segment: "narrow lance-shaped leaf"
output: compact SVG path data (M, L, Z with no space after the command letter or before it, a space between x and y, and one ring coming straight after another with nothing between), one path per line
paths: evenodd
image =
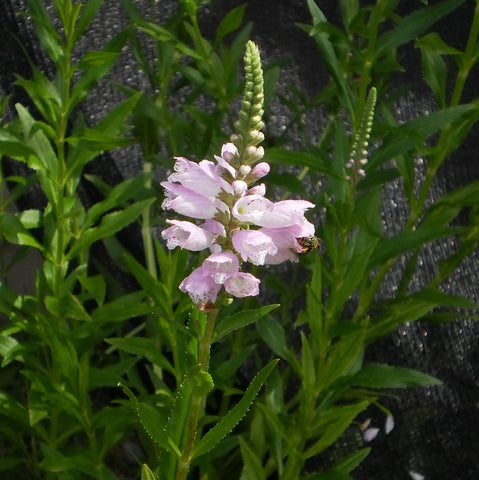
M357 386L371 388L403 388L423 386L427 386L442 385L441 381L427 374L411 369L383 364L367 364L352 378L351 383Z
M108 237L118 232L138 218L139 215L156 200L153 198L138 202L123 210L109 214L104 216L99 226L83 231L70 250L67 255L68 260L72 258L82 250L87 248L95 242L103 238Z
M254 400L256 396L275 366L278 360L273 360L264 367L253 380L239 402L211 429L206 434L193 449L192 458L196 458L206 453L222 440L225 436L229 434L232 430L244 417Z
M280 305L275 304L271 305L265 306L256 309L239 312L225 318L220 319L214 331L213 340L215 342L227 335L240 328L242 328L255 322L266 315L279 306Z

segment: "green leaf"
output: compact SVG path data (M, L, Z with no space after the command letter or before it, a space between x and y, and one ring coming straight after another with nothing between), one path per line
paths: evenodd
M193 448L192 454L192 458L196 458L206 453L210 450L232 431L235 426L239 423L248 411L256 396L279 360L273 360L266 365L257 375L252 381L239 402L227 413L221 419L216 425L209 430Z
M0 414L9 418L22 425L22 428L28 428L29 424L30 424L29 420L28 413L25 407L12 397L4 392L0 392Z
M152 177L149 173L144 175L137 175L131 178L127 179L116 185L109 191L105 199L93 205L87 212L82 228L89 228L99 219L101 215L110 210L124 205L127 200L133 198L144 188L147 181Z
M352 93L349 86L346 81L341 68L333 46L329 39L329 35L319 28L313 28L310 33L315 39L322 58L330 74L334 80L339 92L339 98L342 105L348 112L352 119L354 116L354 108L352 102ZM319 27L328 20L321 10L313 0L308 0L307 4L313 19L313 23L314 27Z
M331 162L325 153L317 149L313 152L290 151L283 148L273 148L266 149L265 160L269 162L281 165L294 165L311 167L311 169L340 179L341 177L339 173L334 171L331 165Z
M2 361L1 366L4 367L9 364L12 360L24 361L23 356L24 346L18 342L15 338L3 332L0 336L0 356L2 357Z
M315 430L315 434L319 436L319 439L303 454L306 459L318 454L334 443L351 424L359 413L363 411L371 404L368 400L351 405L331 407L320 420L318 425L314 424L312 428Z
M414 250L435 239L451 235L459 231L450 227L445 227L440 225L435 228L419 228L413 231L400 233L393 237L384 239L377 243L377 246L370 258L368 266L369 269L382 265L389 260L407 252Z
M158 477L155 476L148 466L149 465L144 464L142 465L141 474L141 480L158 480Z
M372 448L363 448L353 452L345 458L341 459L335 466L335 468L341 471L344 471L348 473L357 468L369 454Z
M28 0L29 13L35 22L36 32L41 43L52 60L55 64L64 56L64 52L61 43L60 35L57 32L49 15L44 3L36 0Z
M239 28L243 19L245 9L246 5L244 4L233 9L227 13L220 23L217 29L215 39L215 43L218 45L222 41L225 36Z
M35 159L31 158L30 168L37 171L41 169L54 179L57 179L58 164L56 155L49 140L41 130L35 128L35 121L26 108L19 104L16 104L16 108L21 124L24 137L25 136L27 145L33 149L40 163L34 163Z
M258 331L261 337L274 353L288 361L298 374L300 374L301 369L297 360L293 352L288 348L288 344L285 332L282 326L274 318L266 317L258 321L256 325Z
M351 476L344 472L335 468L334 468L325 472L307 475L299 479L301 480L355 480Z
M373 364L365 364L362 369L352 377L351 384L356 386L379 389L388 388L405 388L425 386L433 386L442 385L441 381L429 375L412 369L381 364Z
M342 337L331 346L326 363L318 369L317 376L319 385L317 389L325 389L339 378L350 375L358 371L362 363L365 346L366 327L356 326L356 331Z
M90 24L95 17L99 9L104 2L104 0L88 0L85 6L83 2L83 9L82 13L75 26L73 32L73 43L76 43L78 39L82 36L86 29Z
M368 168L375 169L381 164L404 154L416 148L422 148L426 139L443 128L448 124L459 120L475 113L477 107L473 104L466 104L437 111L424 115L418 117L404 124L391 129L391 133L386 136L380 149L375 150L372 154L368 163Z
M106 237L110 237L127 226L138 218L145 209L153 204L156 198L151 198L133 204L125 209L105 215L102 219L99 227L93 227L83 231L76 240L66 256L68 260L73 258L83 250L87 249L90 245L99 240Z
M460 6L466 0L446 0L430 7L417 10L411 14L401 19L397 26L383 35L378 40L378 45L377 56L381 54L413 40L417 38L425 32L436 22Z
M238 437L242 457L243 461L243 472L241 478L244 480L265 480L264 472L262 466L262 461L256 454L250 446L240 437Z
M145 357L151 361L153 365L159 366L161 368L165 369L174 375L175 371L174 369L158 348L158 347L152 339L141 337L127 337L125 338L109 338L105 339L106 342L120 350L142 357Z
M29 233L20 220L15 214L8 212L0 213L0 232L11 244L24 245L34 247L43 252L43 246Z
M128 36L128 32L124 31L113 38L101 51L95 52L87 52L78 64L84 71L82 75L73 87L70 98L69 110L70 112L87 96L90 91L105 74L113 67Z
M151 312L151 306L144 302L145 298L145 293L141 291L124 295L124 296L103 305L94 310L90 315L93 323L103 324L106 323L118 323L127 319L147 314L147 313Z
M251 324L257 321L279 306L279 304L274 304L265 306L252 310L241 311L225 318L220 318L215 328L213 336L213 342L219 341L220 339L236 330Z
M120 259L125 263L129 270L134 276L143 290L150 296L161 313L166 318L170 318L174 316L172 304L173 302L171 292L164 283L158 280L150 274L150 272L144 267L131 255L125 251ZM176 293L177 284L174 288Z
M302 371L302 378L304 394L309 397L310 395L314 394L314 388L316 384L316 367L314 359L312 353L311 348L305 335L301 331L302 349L301 365Z
M166 415L160 411L158 407L145 402L137 401L137 409L140 421L150 438L162 448L168 452L173 453L173 449L167 435L165 427L166 427Z

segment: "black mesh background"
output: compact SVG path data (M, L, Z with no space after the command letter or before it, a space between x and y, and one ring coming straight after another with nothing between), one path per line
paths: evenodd
M411 479L409 471L419 472L428 480L479 480L479 324L459 318L454 323L441 325L411 324L406 323L390 336L372 345L367 355L370 360L415 368L435 376L444 382L444 386L403 392L385 402L395 416L396 426L390 435L380 434L371 444L374 450L354 475L361 480L396 480ZM286 56L291 59L280 78L280 90L291 82L310 94L316 92L327 79L314 43L294 23L311 23L305 0L253 0L247 3L246 16L255 23L250 37L259 44L264 61ZM12 93L14 101L27 102L21 90L13 86L14 73L30 77L29 65L21 46L26 49L32 60L48 72L51 67L38 45L31 20L19 13L26 10L25 0L0 0L0 88L3 95ZM441 168L431 194L431 200L459 186L479 178L479 150L477 145L479 130L476 126L464 144ZM397 76L396 81L405 85L407 92L397 105L397 117L405 120L435 108L421 80L419 52L412 46L407 46L399 52L405 72ZM141 169L141 159L138 149L133 147L106 154L87 168L111 182L133 175ZM119 1L106 0L82 46L86 49L97 49L127 25ZM445 41L461 49L465 44L475 3L470 0L434 28ZM477 252L462 264L461 268L444 287L446 291L460 294L479 302L479 260ZM83 106L85 118L94 123L121 100L121 95L105 80ZM406 206L398 185L393 183L384 190L384 222L387 232L396 233L405 220ZM458 247L453 243L437 242L424 249L421 259L421 270L413 282L418 287L431 277L441 257ZM147 88L147 82L134 67L131 52L125 49L112 74L118 81ZM212 32L225 13L242 2L230 0L215 1L202 10L201 21L204 33ZM137 0L137 4L146 8L153 4L157 5L159 21L178 8L175 0ZM337 0L317 0L330 21L335 22L340 14ZM280 128L287 113L277 104L269 112L269 129ZM479 73L476 68L467 84L465 100L476 98L479 92ZM324 121L319 113L305 119L312 134L319 132ZM420 6L419 0L403 0L400 13L406 13ZM84 185L80 193L87 204L95 199L93 191ZM40 192L33 191L25 201L31 205L42 203ZM397 283L397 274L392 272L384 287L384 295ZM374 426L382 426L385 418L375 410L371 415ZM19 168L18 164L7 165L6 169Z

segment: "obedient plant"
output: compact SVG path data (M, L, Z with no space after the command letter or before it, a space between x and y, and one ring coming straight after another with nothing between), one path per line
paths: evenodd
M172 226L161 233L169 249L179 247L193 251L209 249L211 253L180 285L180 290L187 292L202 311L213 309L220 293L240 298L259 294L259 280L250 273L241 271L244 261L256 265L277 264L286 261L297 261L297 257L302 251L301 239L314 237L315 227L304 216L305 211L313 207L313 203L303 200L287 200L272 202L265 197L266 186L256 182L268 174L270 166L265 162L261 162L265 151L257 145L265 138L262 132L263 95L263 80L259 52L254 43L247 42L245 59L246 83L240 118L236 125L238 133L231 136L232 142L223 145L220 156L215 156L216 163L206 160L196 163L177 156L174 171L162 185L165 189L166 197L163 203L163 208L197 220L206 220L199 225L187 221L167 220ZM221 303L226 299L221 294Z

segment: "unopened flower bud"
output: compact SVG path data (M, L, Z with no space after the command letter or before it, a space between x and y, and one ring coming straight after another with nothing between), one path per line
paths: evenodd
M232 187L235 194L239 196L244 194L248 188L247 183L241 180L236 180L231 183Z
M264 196L266 192L266 188L264 183L252 187L248 192L248 195L255 195Z
M264 133L258 130L251 130L249 133L251 139L258 142L259 143L263 141L264 139Z
M270 171L270 167L268 163L266 162L263 162L259 163L253 168L252 173L253 176L258 179L263 177L267 175Z
M251 171L251 167L248 165L241 165L238 170L238 171L240 174L240 175L244 176L248 175Z

